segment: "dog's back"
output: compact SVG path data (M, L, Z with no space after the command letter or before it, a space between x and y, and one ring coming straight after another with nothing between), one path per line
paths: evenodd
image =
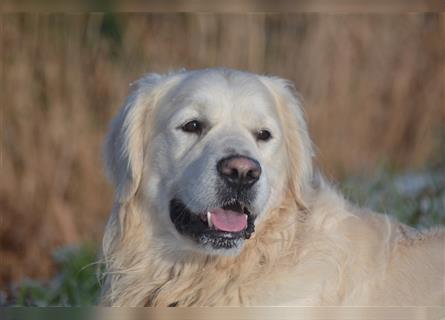
M324 304L359 305L403 305L407 306L424 305L445 305L445 229L437 227L429 230L420 231L405 225L388 216L357 208L346 201L331 188L328 187L317 193L312 210L312 215L308 223L314 225L309 228L311 234L306 231L309 237L315 237L316 240L309 240L307 246L317 249L323 257L319 257L320 261L334 261L331 266L335 269L332 279L326 279L323 271L319 270L319 276L326 281L325 294L321 293L314 302Z

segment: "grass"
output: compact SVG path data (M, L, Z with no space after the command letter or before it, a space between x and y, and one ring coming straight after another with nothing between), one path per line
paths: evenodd
M95 303L100 289L98 280L96 276L96 251L94 245L83 245L79 247L67 247L57 250L54 254L54 259L60 269L59 273L52 280L47 283L33 280L27 280L21 283L15 291L15 298L13 303L17 306L36 306L40 307L49 306L87 306Z
M401 221L409 225L417 227L426 227L439 224L445 224L445 170L436 170L427 172L409 172L402 175L381 171L372 177L363 178L357 177L352 177L347 179L342 183L341 188L346 197L359 205L369 207L379 212L392 215Z
M412 226L423 227L439 224L445 224L445 170L439 169L421 172L407 172L399 174L385 170L381 170L372 177L349 177L340 184L340 188L349 199L357 204L370 207L378 211L394 215L400 220ZM99 284L96 274L96 253L92 244L78 247L68 247L55 252L54 258L60 270L56 277L47 283L29 280L22 283L15 292L15 306L85 306L93 304L97 301L99 290Z

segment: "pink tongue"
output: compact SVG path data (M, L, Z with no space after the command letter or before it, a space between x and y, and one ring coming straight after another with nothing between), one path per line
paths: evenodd
M222 231L233 232L238 232L243 230L247 227L247 222L246 215L241 213L229 210L225 210L220 208L215 208L210 211L211 215L211 221L215 228Z

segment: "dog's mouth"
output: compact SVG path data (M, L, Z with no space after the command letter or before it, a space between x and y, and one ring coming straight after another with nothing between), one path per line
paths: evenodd
M192 239L205 247L209 246L213 249L229 249L238 247L244 239L249 239L254 231L255 226L254 223L256 217L247 205L235 199L225 202L219 207L197 213L193 212L186 207L182 201L175 198L170 201L170 217L178 232L184 235L191 237Z

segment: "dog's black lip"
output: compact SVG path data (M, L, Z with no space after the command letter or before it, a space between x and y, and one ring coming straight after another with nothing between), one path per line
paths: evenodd
M222 203L221 208L227 208L238 209L237 211L244 209L248 217L247 228L239 232L229 232L221 231L209 228L207 223L201 220L200 215L192 212L186 207L184 203L177 198L173 198L170 202L170 217L178 232L192 238L198 242L202 242L203 237L206 237L215 248L215 243L219 243L218 248L229 248L235 246L235 241L242 239L249 239L254 232L255 227L254 223L256 216L244 205L235 199L231 199ZM224 245L220 245L220 243L224 243Z

